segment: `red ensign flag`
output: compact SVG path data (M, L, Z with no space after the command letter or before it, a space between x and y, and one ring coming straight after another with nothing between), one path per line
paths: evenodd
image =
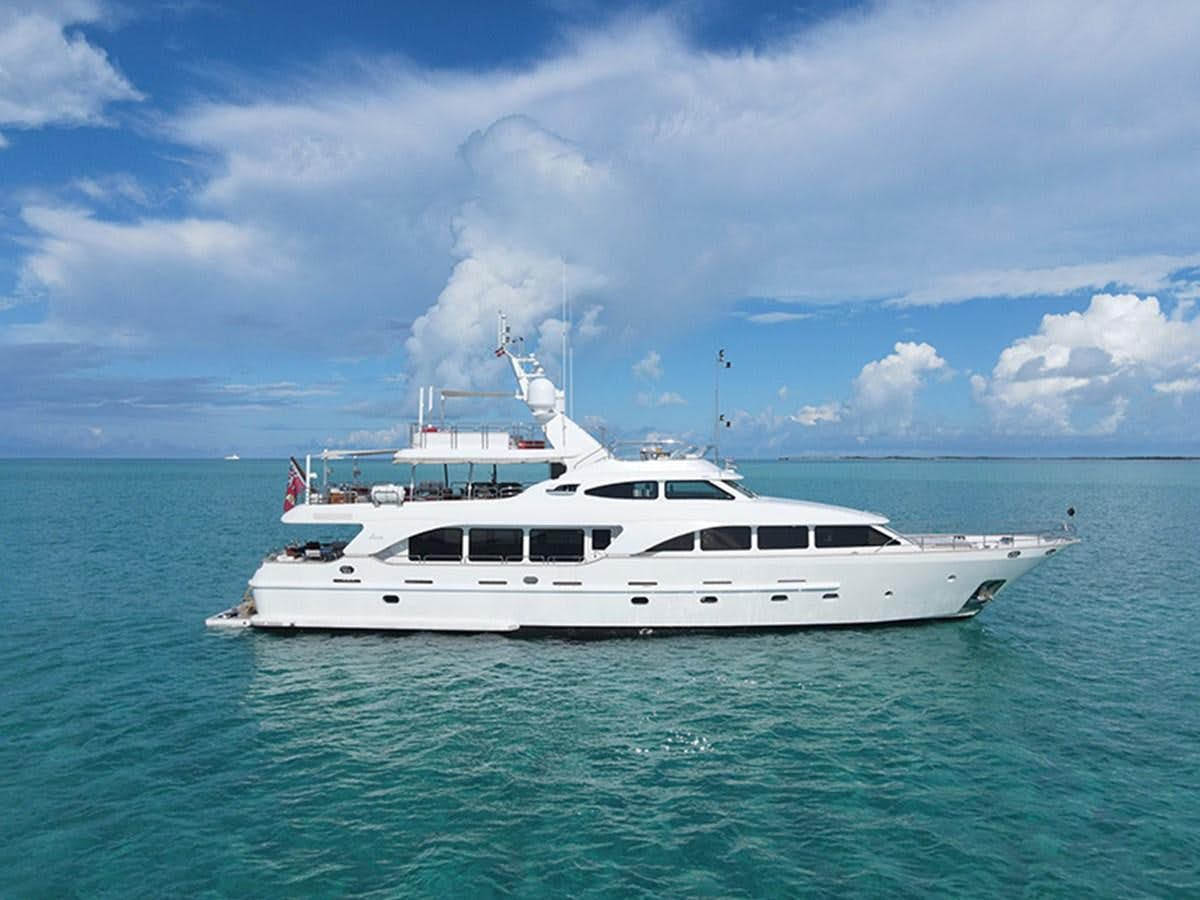
M305 489L306 481L302 469L294 458L290 460L289 475L283 505L283 511L286 512L295 506L301 493Z

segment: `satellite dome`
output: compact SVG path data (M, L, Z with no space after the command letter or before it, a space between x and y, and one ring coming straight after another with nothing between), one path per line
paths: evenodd
M556 400L556 389L550 380L544 377L537 377L530 381L527 392L526 401L534 416L539 422L543 422L551 418L555 412Z

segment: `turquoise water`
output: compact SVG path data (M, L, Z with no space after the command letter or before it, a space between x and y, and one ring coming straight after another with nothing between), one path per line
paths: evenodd
M822 462L743 465L750 484L769 492L882 510L903 530L969 531L1056 523L1073 503L1083 543L1040 566L973 621L917 626L575 642L483 636L212 633L202 618L237 601L262 552L292 536L276 521L286 473L282 462L33 462L0 460L0 495L5 499L0 654L0 888L2 896L601 895L1195 896L1200 893L1200 619L1196 598L1200 464L1172 462Z

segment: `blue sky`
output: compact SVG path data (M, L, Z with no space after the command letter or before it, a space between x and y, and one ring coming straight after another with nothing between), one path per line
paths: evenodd
M490 355L499 308L557 372L563 266L573 305L577 416L621 434L655 429L703 437L711 431L713 354L723 346L735 364L722 379L725 449L743 457L825 453L1200 454L1200 158L1200 10L1192 3L1061 2L761 3L302 4L0 2L0 455L148 456L283 455L326 445L402 443L418 386L508 388L505 370ZM506 420L517 408L461 413Z

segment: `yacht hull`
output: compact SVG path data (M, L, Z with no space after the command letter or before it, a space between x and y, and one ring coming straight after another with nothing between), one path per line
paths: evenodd
M239 623L256 627L281 628L459 631L476 632L765 628L861 625L974 616L1005 586L1058 550L1060 545L1043 545L1017 553L1007 547L935 551L912 548L824 556L810 552L766 558L692 558L676 561L639 557L597 559L586 563L527 564L386 563L374 558L344 558L326 563L266 561L250 581L254 611Z

